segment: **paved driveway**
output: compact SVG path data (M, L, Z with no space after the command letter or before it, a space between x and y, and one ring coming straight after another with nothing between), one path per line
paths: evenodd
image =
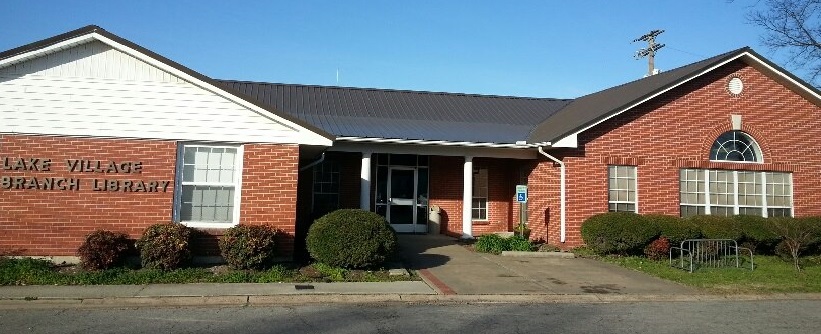
M680 294L697 293L697 290L630 270L593 260L577 258L530 258L508 257L473 252L450 237L430 235L399 235L403 260L412 268L416 270L431 284L442 293L449 294L583 294L587 293L604 294Z

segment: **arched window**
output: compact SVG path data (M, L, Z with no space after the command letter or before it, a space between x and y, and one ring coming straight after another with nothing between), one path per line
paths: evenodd
M741 131L733 130L721 134L712 145L710 155L710 160L717 161L750 162L761 162L763 159L759 146L752 137Z

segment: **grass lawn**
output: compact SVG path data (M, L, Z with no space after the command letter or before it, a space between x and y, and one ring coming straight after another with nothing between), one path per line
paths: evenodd
M605 256L596 258L600 260L643 272L657 277L704 289L710 292L721 293L772 293L821 292L821 256L802 258L803 268L802 272L797 272L791 262L787 262L775 256L758 256L754 257L755 269L751 271L748 264L746 269L733 267L727 268L703 268L690 273L683 270L670 267L667 260L659 261L653 261L643 257L629 257Z
M300 267L292 264L276 265L267 270L233 270L223 266L186 268L168 271L141 269L118 268L100 271L86 271L77 266L62 266L54 265L49 261L29 259L14 259L0 258L0 285L101 285L134 284L187 283L264 283L287 282L343 282L347 281L366 282L376 282L418 280L416 276L390 276L386 270L349 270L317 264Z

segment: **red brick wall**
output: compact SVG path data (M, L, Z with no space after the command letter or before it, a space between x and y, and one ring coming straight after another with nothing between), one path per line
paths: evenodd
M684 168L698 168L781 171L793 172L795 216L821 215L821 183L816 181L821 169L821 152L813 146L821 132L821 109L762 73L738 60L692 81L580 134L580 149L548 152L564 158L567 168L567 247L582 244L579 232L580 224L590 216L607 211L607 166L611 164L637 165L639 213L679 215L679 169ZM547 227L533 231L556 245L559 241L559 167L544 159L530 175L531 190L530 224L548 222ZM742 115L742 130L752 135L763 151L764 164L709 162L709 149L718 135L731 129L731 114ZM730 96L725 85L733 75L744 79L744 90L740 96Z
M473 235L480 235L495 232L511 230L514 216L513 211L518 210L518 206L513 205L515 188L517 162L503 159L479 158L474 158L473 163L474 168L488 168L488 217L487 221L473 220ZM442 232L454 236L462 236L462 209L463 171L464 157L431 156L430 161L430 205L435 205L440 207L442 211Z
M240 220L240 224L255 225L270 225L281 231L277 247L281 255L290 256L293 251L296 217L297 181L299 150L298 145L262 144L246 144L244 148L243 175Z
M80 179L80 188L76 190L0 189L0 252L11 252L27 255L72 256L87 234L97 229L121 231L136 239L151 224L172 221L175 164L177 144L172 141L78 138L2 134L0 138L0 167L3 157L51 159L50 171L38 171L0 170L0 177L75 178ZM299 154L297 145L272 145L251 144L245 145L241 208L241 224L269 224L284 232L280 237L279 248L283 255L290 255L293 248L298 161ZM165 192L127 192L93 191L92 186L94 178L116 180L170 181ZM104 162L142 162L142 173L115 173L69 172L66 159L83 159ZM195 241L197 255L219 255L216 242L224 229L208 229L203 237Z
M17 252L28 255L73 256L86 235L96 229L121 230L136 239L149 224L171 221L172 211L176 146L174 142L115 139L80 139L74 138L1 134L0 139L0 157L52 159L50 171L24 171L0 170L0 176L36 178L52 177L81 179L79 190L0 189L0 251ZM113 174L68 171L66 159L82 159L108 161L141 161L143 168L140 174L117 173ZM147 193L92 191L92 181L96 179L171 181L166 192L153 192Z

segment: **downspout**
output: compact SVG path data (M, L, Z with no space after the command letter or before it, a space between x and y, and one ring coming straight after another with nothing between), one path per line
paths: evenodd
M322 152L321 157L317 160L307 165L300 168L299 167L299 172L305 171L306 170L312 167L321 163L325 160L325 152Z
M560 242L565 244L566 238L566 170L564 162L552 156L545 152L541 146L538 146L538 152L542 155L559 164L560 168Z

